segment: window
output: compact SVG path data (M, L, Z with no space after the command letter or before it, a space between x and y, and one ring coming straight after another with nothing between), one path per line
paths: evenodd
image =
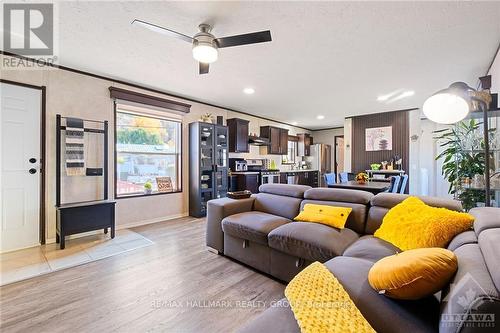
M181 121L160 116L153 110L149 112L140 112L135 108L127 108L117 104L116 109L116 193L116 197L123 197L146 194L149 183L151 184L151 195L166 192L182 192L181 167ZM171 186L162 186L159 192L157 183L160 178L163 184L171 182Z
M297 142L295 141L291 141L289 140L288 142L287 155L283 155L282 158L282 164L295 164L296 160L297 150Z

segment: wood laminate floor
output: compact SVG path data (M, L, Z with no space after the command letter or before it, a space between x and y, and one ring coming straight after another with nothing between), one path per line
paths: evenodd
M272 302L283 298L284 285L264 275L224 257L207 251L205 244L205 219L182 218L132 229L155 242L151 246L6 286L0 288L0 332L7 332L232 332L267 308Z

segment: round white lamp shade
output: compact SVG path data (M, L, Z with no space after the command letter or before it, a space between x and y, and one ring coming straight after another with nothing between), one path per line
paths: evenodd
M462 120L469 114L469 105L464 98L449 92L439 92L425 100L423 107L423 114L429 119L434 122L442 124L452 124Z
M212 45L203 43L200 43L192 48L193 58L202 63L211 63L215 62L218 58L218 50L214 47Z

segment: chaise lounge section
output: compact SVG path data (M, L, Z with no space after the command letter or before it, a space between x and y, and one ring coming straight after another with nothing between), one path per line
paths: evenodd
M207 224L207 245L221 253L286 282L290 281L300 271L314 261L323 262L342 284L363 315L377 332L471 332L488 330L495 331L494 327L485 327L483 323L469 323L467 314L494 314L492 325L500 325L500 266L497 261L500 254L500 210L496 208L477 208L470 211L475 218L474 229L457 235L447 247L458 256L459 266L458 271L449 286L439 294L416 301L404 301L392 299L377 293L368 283L368 272L374 263L380 259L400 251L397 247L373 236L388 211L409 196L400 194L382 193L375 196L367 192L340 189L312 188L306 186L270 184L260 186L261 193L244 200L220 199L210 201L208 205ZM243 328L241 332L300 332L299 328L285 299ZM307 203L347 207L353 208L345 228L340 230L322 224L291 221ZM458 211L462 210L459 202L442 198L420 197L426 204ZM469 304L461 305L459 300L471 287L475 294Z

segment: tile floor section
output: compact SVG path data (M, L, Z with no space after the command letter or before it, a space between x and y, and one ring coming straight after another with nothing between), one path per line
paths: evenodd
M110 239L109 234L105 234L93 235L70 240L66 240L66 248L61 251L56 243L31 248L2 254L0 254L0 286L27 279L32 277L75 266L94 261L151 245L154 243L142 235L127 229L117 231L114 239Z

